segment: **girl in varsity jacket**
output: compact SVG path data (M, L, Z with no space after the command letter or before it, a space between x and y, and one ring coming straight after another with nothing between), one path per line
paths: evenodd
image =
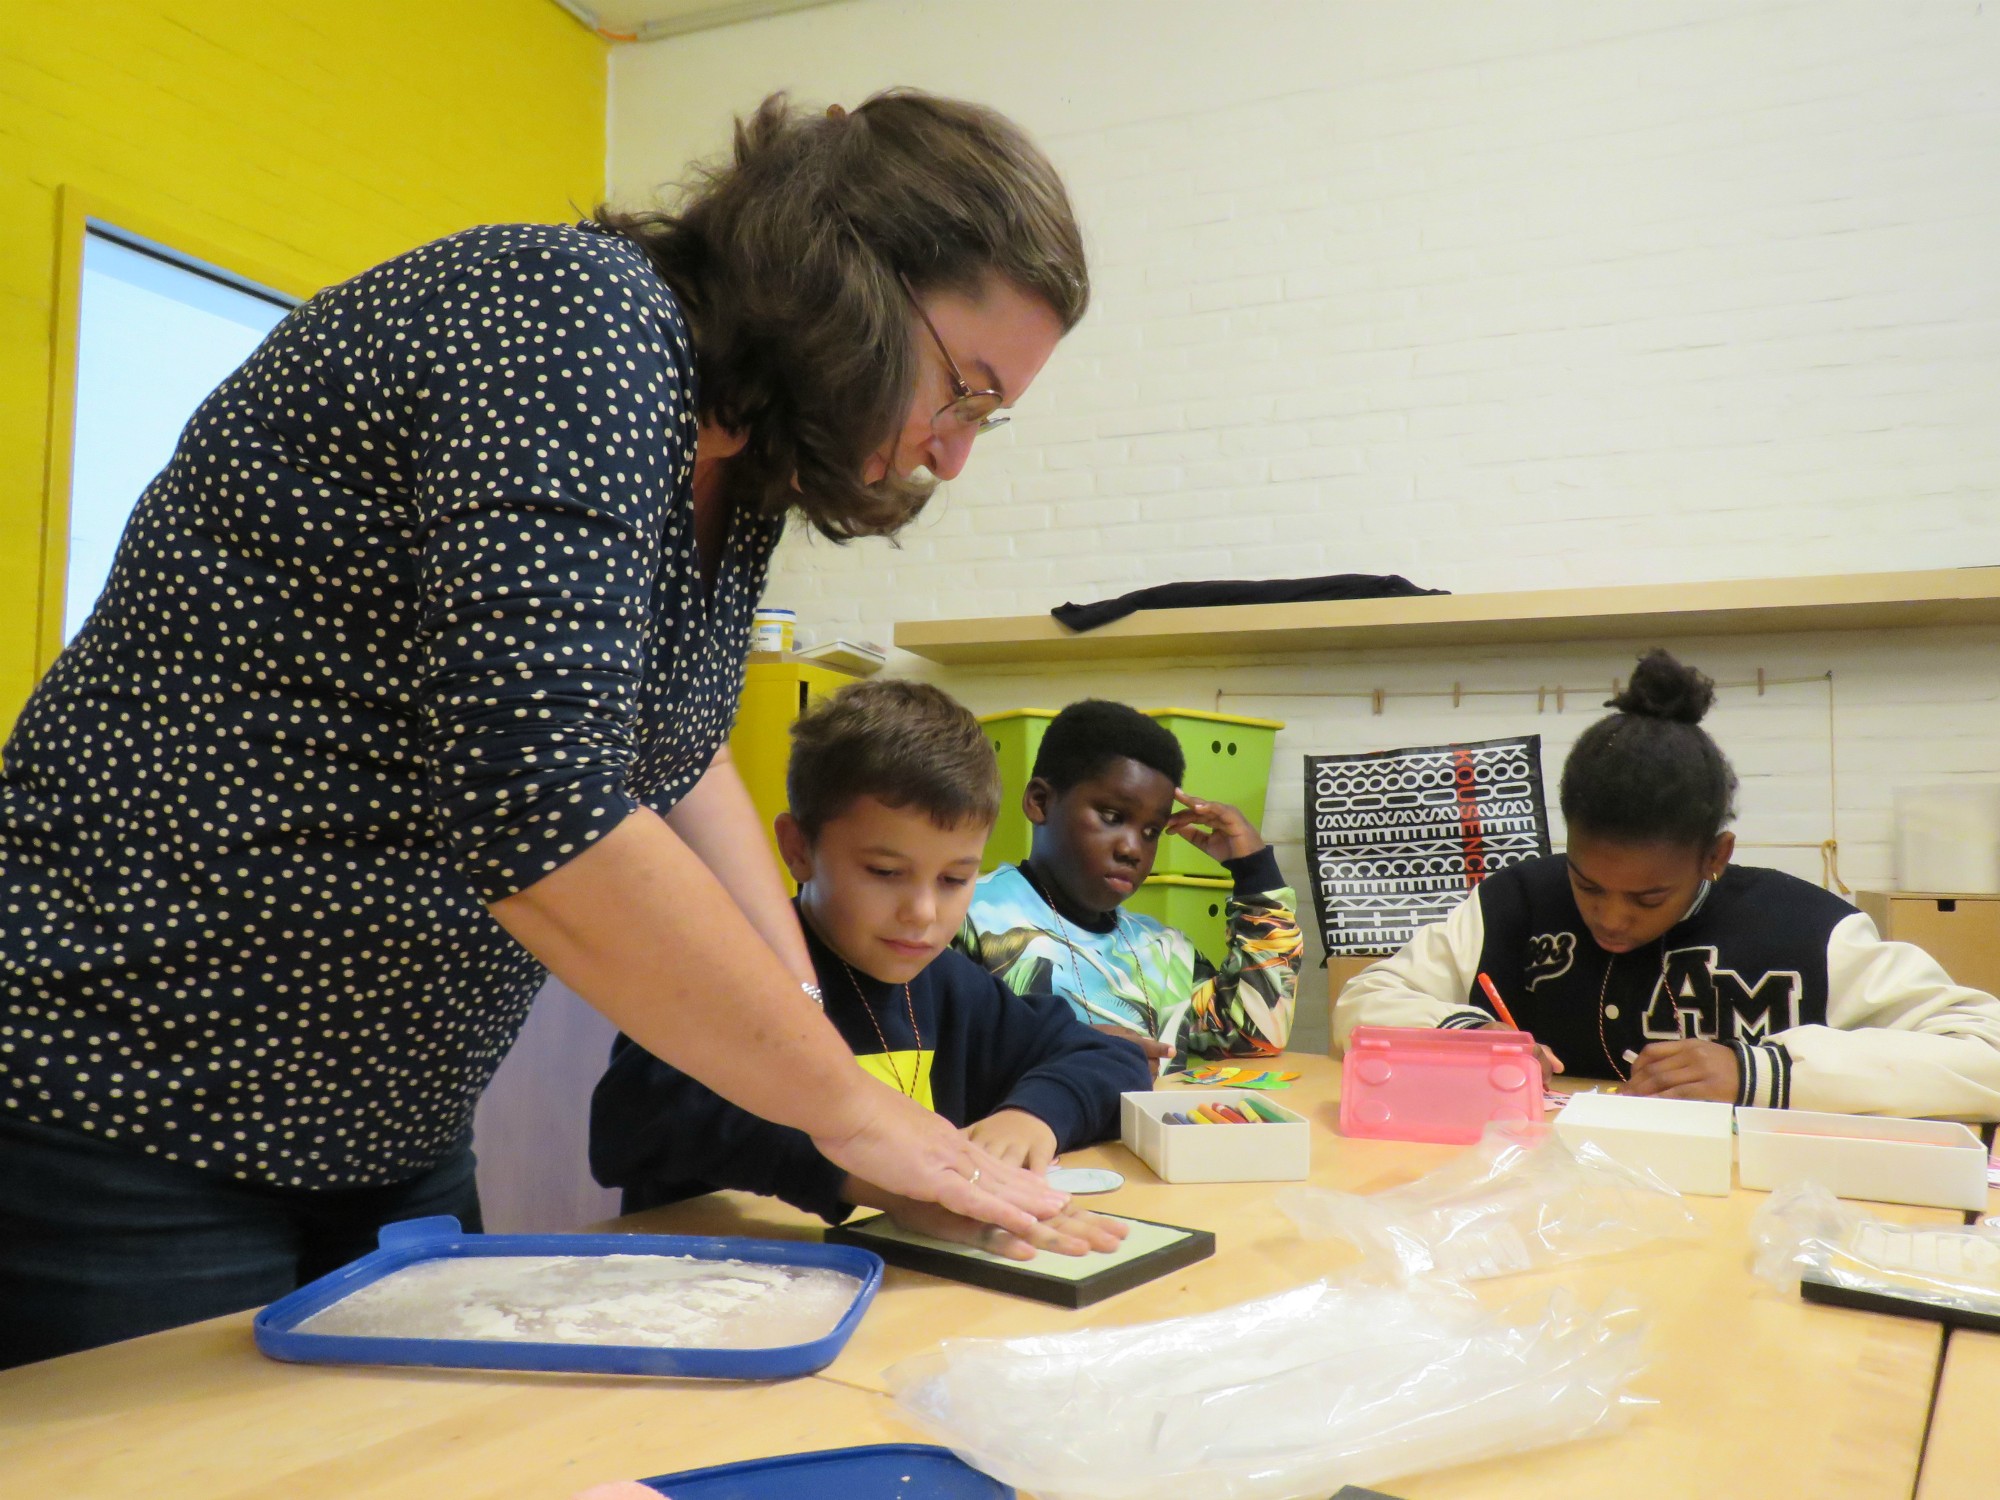
M1829 892L1780 871L1732 866L1735 773L1699 722L1713 701L1713 682L1660 650L1643 657L1629 687L1580 738L1564 766L1559 797L1568 828L1567 853L1526 862L1491 875L1443 922L1419 931L1402 951L1367 968L1345 988L1335 1008L1335 1038L1343 1048L1355 1025L1487 1027L1500 1025L1478 981L1488 975L1520 1027L1534 1034L1552 1070L1621 1079L1627 1093L1844 1112L2000 1119L2000 1000L1955 983L1923 949L1881 939L1869 918Z

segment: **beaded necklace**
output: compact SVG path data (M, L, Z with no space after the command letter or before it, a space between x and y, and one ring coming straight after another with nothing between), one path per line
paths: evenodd
M1049 908L1057 923L1057 933L1067 949L1077 1001L1086 1004L1077 949L1069 934L1069 925L1048 892L1025 860L1017 867L1038 896ZM1147 999L1144 983L1144 968L1130 939L1125 932L1122 921L1122 911L1113 908L1113 930L1132 961L1135 983L1139 992L1138 1005L1143 1012L1147 1023L1147 1036L1157 1038L1159 1030L1157 1008Z
M885 1064L891 1073L899 1092L914 1100L918 1084L921 1080L921 1057L914 1064L911 1078L907 1086L880 1023L873 1013L855 973L843 958L839 960L852 988L880 1043ZM902 988L916 1052L921 1055L923 1043L914 1012L910 986L906 981Z
M1629 1081L1630 1073L1619 1068L1619 1060L1612 1055L1606 1031L1605 1009L1610 975L1618 954L1607 953L1597 1006L1597 1021L1601 1050L1614 1074L1621 1081ZM1668 986L1667 939L1673 931L1696 915L1704 906L1712 888L1720 876L1705 877L1685 914L1658 940L1660 944L1660 983Z
M1618 1059L1613 1056L1607 1038L1605 1011L1610 974L1618 956L1608 952L1598 1000L1597 1017L1600 1047L1615 1076L1621 1081L1629 1081L1631 1073L1620 1068ZM1667 951L1665 939L1662 937L1659 967L1660 984L1668 984Z

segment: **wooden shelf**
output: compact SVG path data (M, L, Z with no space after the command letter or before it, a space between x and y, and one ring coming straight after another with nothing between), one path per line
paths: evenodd
M894 627L895 646L939 663L965 665L1261 654L1463 644L1479 645L1606 638L1849 630L2000 624L2000 566L1903 572L1435 596L1343 602L1231 606L1142 611L1086 634L1075 634L1045 615L905 622Z

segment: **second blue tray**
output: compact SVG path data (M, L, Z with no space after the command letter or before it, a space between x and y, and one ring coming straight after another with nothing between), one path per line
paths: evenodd
M268 1305L253 1320L256 1345L268 1357L295 1362L401 1365L749 1380L805 1375L830 1363L846 1343L879 1287L885 1265L879 1256L850 1247L744 1238L644 1235L493 1235L465 1233L456 1218L440 1216L386 1225L379 1233L380 1248ZM481 1256L586 1256L616 1254L686 1257L834 1270L857 1278L861 1287L840 1323L822 1339L795 1345L747 1350L489 1340L401 1338L319 1334L299 1331L298 1324L365 1286L413 1264L434 1259Z
M917 1444L885 1444L798 1454L669 1474L641 1482L672 1500L1016 1500L1016 1490L968 1466L944 1448Z

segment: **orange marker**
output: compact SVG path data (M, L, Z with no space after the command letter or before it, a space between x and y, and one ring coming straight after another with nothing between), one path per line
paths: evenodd
M1498 1018L1510 1029L1520 1030L1521 1028L1502 999L1496 987L1486 973L1482 972L1477 975L1477 982L1494 1008Z

